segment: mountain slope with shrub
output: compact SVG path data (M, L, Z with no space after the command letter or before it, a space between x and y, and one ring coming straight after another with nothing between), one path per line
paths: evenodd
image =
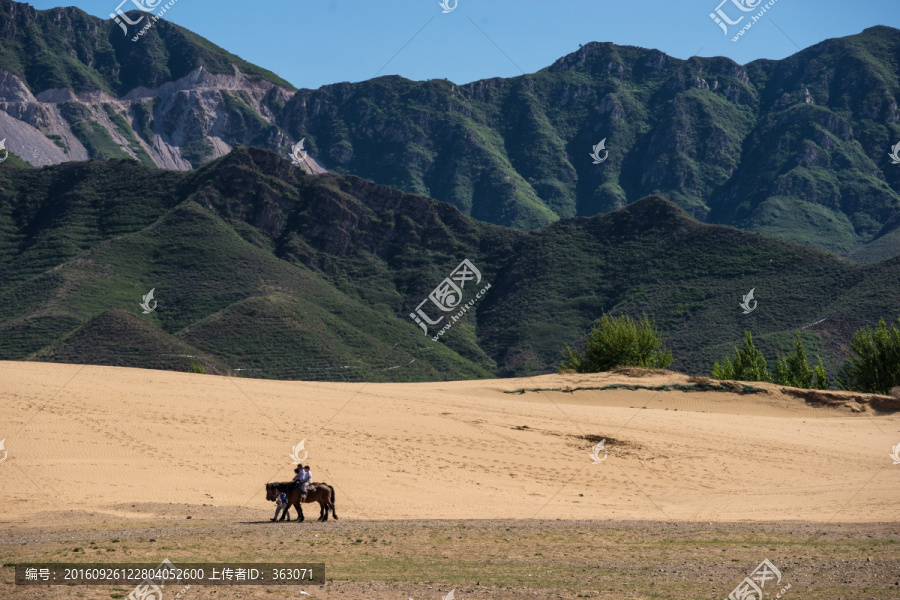
M0 18L9 25L0 31L0 111L10 150L34 166L94 158L128 158L171 169L194 169L242 144L285 153L295 140L305 139L311 170L330 169L447 202L479 220L526 230L539 228L563 218L609 212L652 193L666 196L697 219L739 227L871 262L900 254L900 166L892 164L887 152L900 138L900 30L875 26L857 35L827 40L780 61L758 60L743 66L722 57L675 59L656 50L592 42L536 73L457 85L446 80L412 81L394 76L301 90L184 29L161 20L135 43L111 20L100 20L72 7L39 11L11 0L0 0ZM610 155L602 164L593 164L589 150L603 138Z
M0 180L0 359L37 359L172 368L174 354L185 371L199 360L208 371L290 378L421 380L533 374L553 369L563 357L566 344L576 346L603 312L651 316L674 356L673 368L704 374L751 329L759 346L772 355L793 348L793 331L801 329L810 354L821 355L831 370L844 361L843 350L857 327L900 314L900 258L859 266L809 248L732 228L701 223L661 197L649 197L606 215L566 219L529 233L476 221L444 203L335 173L311 176L279 156L244 147L193 172L160 171L127 161L71 163L40 169L6 169ZM487 293L436 343L408 316L466 257L480 270ZM746 316L737 305L752 287L760 305ZM159 306L147 315L138 305L152 287Z

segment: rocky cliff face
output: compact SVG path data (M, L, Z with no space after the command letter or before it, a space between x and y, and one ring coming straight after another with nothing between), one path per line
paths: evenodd
M138 43L132 42L113 21L100 20L72 7L38 11L28 5L6 0L0 0L0 126L10 151L34 166L91 159L131 158L148 165L177 170L189 170L225 154L237 145L252 145L285 153L293 143L276 123L276 112L295 92L290 85L273 74L248 63L179 27L159 20ZM313 157L299 165L313 173L323 170ZM135 11L127 13L128 20L148 22L150 17Z
M166 169L189 170L228 153L237 145L252 145L278 151L290 148L292 142L276 124L270 104L285 101L292 91L276 84L248 76L235 66L232 75L212 74L200 66L184 77L154 88L139 87L118 98L100 90L77 93L69 89L47 89L33 96L23 79L0 69L0 122L9 150L34 166L101 158L130 158ZM299 166L313 173L325 171L314 158L310 157Z

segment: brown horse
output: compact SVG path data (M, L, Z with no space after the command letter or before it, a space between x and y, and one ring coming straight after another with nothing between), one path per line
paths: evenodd
M308 492L305 502L318 502L320 506L320 514L319 521L327 521L329 508L331 510L334 520L338 519L335 510L335 493L333 488L326 483L314 482L308 486ZM301 505L301 494L299 485L295 482L276 482L266 484L266 500L275 501L280 492L285 492L288 497L289 505L294 507L298 514L297 522L305 521Z

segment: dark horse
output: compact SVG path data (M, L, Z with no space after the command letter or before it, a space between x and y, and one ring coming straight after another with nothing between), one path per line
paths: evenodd
M327 521L329 508L335 520L339 519L335 511L335 493L333 488L326 483L317 483L309 484L308 492L305 502L318 502L320 506L320 516L318 521ZM288 495L289 506L293 506L298 514L297 522L305 521L301 505L301 494L299 486L296 482L277 482L266 484L266 500L275 501L281 491Z

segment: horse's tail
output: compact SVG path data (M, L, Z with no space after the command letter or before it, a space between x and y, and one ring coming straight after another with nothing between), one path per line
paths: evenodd
M338 519L335 509L335 487L327 484L331 491L330 496L330 505L332 513L334 519Z

